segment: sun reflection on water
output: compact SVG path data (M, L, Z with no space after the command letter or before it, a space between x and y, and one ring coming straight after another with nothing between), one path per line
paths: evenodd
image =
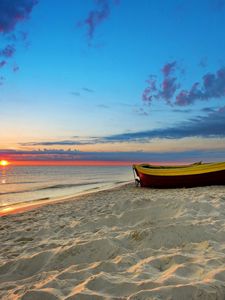
M6 166L1 166L0 171L0 180L1 184L6 184L7 180L6 182L7 168Z

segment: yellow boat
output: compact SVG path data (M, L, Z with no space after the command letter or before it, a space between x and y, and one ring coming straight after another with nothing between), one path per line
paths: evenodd
M173 165L167 166L157 166L146 164L137 164L133 165L134 172L138 178L136 178L136 183L140 183L141 187L171 188L182 187L190 187L212 185L225 185L225 162L211 163L206 163L198 162L188 165L183 165L177 166Z

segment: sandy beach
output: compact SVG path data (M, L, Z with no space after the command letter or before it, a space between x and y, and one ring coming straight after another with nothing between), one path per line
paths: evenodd
M77 197L72 200L54 204L42 206L26 212L0 217L0 299L18 299L29 300L44 299L126 299L133 300L146 299L187 300L191 299L214 300L225 300L225 187L221 186L166 190L137 188L131 184L113 189Z

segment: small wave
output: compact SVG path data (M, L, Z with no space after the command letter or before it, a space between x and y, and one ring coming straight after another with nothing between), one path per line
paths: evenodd
M26 184L37 183L41 181L20 181L22 182L18 181L20 182L6 182L2 185L7 185L16 184L17 185L22 184Z
M58 184L54 185L41 188L37 189L39 190L54 189L68 188L72 187L83 186L95 184L99 184L101 182L85 182L85 183L69 184Z
M128 180L124 180L122 181L116 181L115 184L120 184L124 183L129 182Z
M84 182L84 183L66 184L58 184L42 187L27 189L22 190L18 191L2 192L0 192L0 196L2 195L13 194L17 194L29 192L34 192L46 190L53 189L61 189L75 187L79 187L89 185L95 184L99 184L101 182Z
M102 191L113 188L114 184L119 185L127 183L129 183L132 181L118 181L114 182L109 182L112 184L104 186L102 185L95 187L89 188L72 195L61 196L56 198L47 197L43 197L30 200L20 201L12 203L5 203L4 205L0 205L0 212L11 207L21 206L26 206L30 204L45 203L43 202L49 203L57 201L72 199L70 198L74 196L74 197L92 192ZM54 185L54 187L57 186L64 186L68 187L73 186L84 186L100 183L98 182L94 182L96 183L91 182L93 183L79 184L66 184ZM53 187L52 185L50 188Z
M31 204L31 205L37 202L42 201L50 200L50 197L41 197L43 198L39 198L31 200L24 201L12 203L8 203L4 205L0 205L0 209L3 209L7 207L12 207L16 206L21 205L21 206L27 204Z

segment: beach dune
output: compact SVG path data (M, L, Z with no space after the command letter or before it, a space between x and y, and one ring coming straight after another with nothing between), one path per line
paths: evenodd
M26 212L4 216L0 220L0 299L18 299L28 300L45 299L55 300L60 299L119 299L138 300L146 299L187 300L191 299L210 300L225 300L225 186L204 187L188 189L154 189L136 188L132 183L113 189L77 197L69 201L47 205Z

